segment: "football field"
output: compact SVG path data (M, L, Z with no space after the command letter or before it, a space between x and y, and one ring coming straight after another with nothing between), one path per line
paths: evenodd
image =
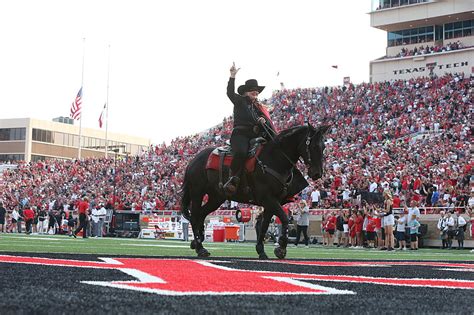
M2 295L0 306L2 314L82 313L87 314L289 314L301 312L313 314L358 313L446 314L473 313L474 273L474 253L468 250L421 249L417 251L399 251L389 252L366 249L325 248L314 244L309 248L289 246L286 260L274 259L274 244L266 244L266 251L271 260L258 261L254 243L206 243L206 247L211 253L211 257L199 260L187 242L177 241L116 238L86 239L55 235L0 234L0 284Z

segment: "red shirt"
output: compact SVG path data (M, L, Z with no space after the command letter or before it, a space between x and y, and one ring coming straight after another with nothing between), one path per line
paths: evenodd
M79 214L87 214L88 208L89 210L89 203L86 201L80 201L78 207Z
M369 232L374 232L376 227L376 222L374 217L370 216L368 218L368 222L366 227L366 231Z
M33 210L28 208L29 209L24 209L23 212L23 216L26 222L28 220L33 220L34 218L34 212Z
M330 216L327 221L326 225L326 229L329 230L334 230L336 227L336 220L337 220L335 216Z
M381 218L379 217L375 217L374 222L375 220L376 229L381 229Z
M400 208L401 201L399 197L398 196L394 196L393 199L393 208Z
M356 224L356 232L362 232L363 224L364 219L363 218L362 216L358 215L356 219L355 226Z

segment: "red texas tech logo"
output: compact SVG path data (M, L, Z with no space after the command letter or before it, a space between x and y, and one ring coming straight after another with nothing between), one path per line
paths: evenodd
M242 270L234 269L216 264L211 261L184 259L102 258L101 262L0 255L0 263L31 264L85 268L110 269L119 270L135 278L135 281L81 281L87 284L139 291L165 295L269 295L290 294L294 295L309 294L313 295L328 294L354 294L356 292L317 285L306 281L368 283L382 285L442 288L474 289L474 281L450 279L433 279L391 278L337 275L305 274L278 272ZM273 261L279 263L300 265L352 267L374 267L407 264L399 262L301 261ZM411 265L419 265L459 271L474 271L474 264L427 262L410 262Z

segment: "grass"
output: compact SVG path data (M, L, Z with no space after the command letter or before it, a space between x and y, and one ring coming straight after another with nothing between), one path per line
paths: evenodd
M130 239L126 238L91 238L85 239L79 238L75 239L67 236L59 235L0 234L0 252L33 253L53 253L86 254L125 256L130 255L159 257L163 256L196 257L195 252L189 248L189 242L171 240ZM287 259L344 259L367 260L416 260L439 261L474 261L474 254L467 250L459 250L421 249L417 251L399 251L389 252L365 249L329 248L324 248L318 245L311 245L310 249L303 246L288 248ZM205 243L205 247L211 252L211 257L257 258L255 243ZM273 254L274 244L268 243L265 247L270 258L275 258Z

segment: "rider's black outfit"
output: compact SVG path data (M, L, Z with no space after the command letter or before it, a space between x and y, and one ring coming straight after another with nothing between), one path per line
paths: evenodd
M247 155L249 147L249 141L254 138L261 136L265 136L263 128L258 122L259 117L265 117L267 130L275 134L273 126L271 122L260 109L261 105L256 102L251 102L250 98L235 93L235 78L229 78L227 89L227 95L234 105L233 113L234 121L233 129L230 141L233 154L233 159L230 167L232 176L224 186L225 190L230 193L235 193ZM263 87L259 87L256 80L247 80L246 85L239 88L239 92L243 91L248 91L252 88L259 88L263 91Z

